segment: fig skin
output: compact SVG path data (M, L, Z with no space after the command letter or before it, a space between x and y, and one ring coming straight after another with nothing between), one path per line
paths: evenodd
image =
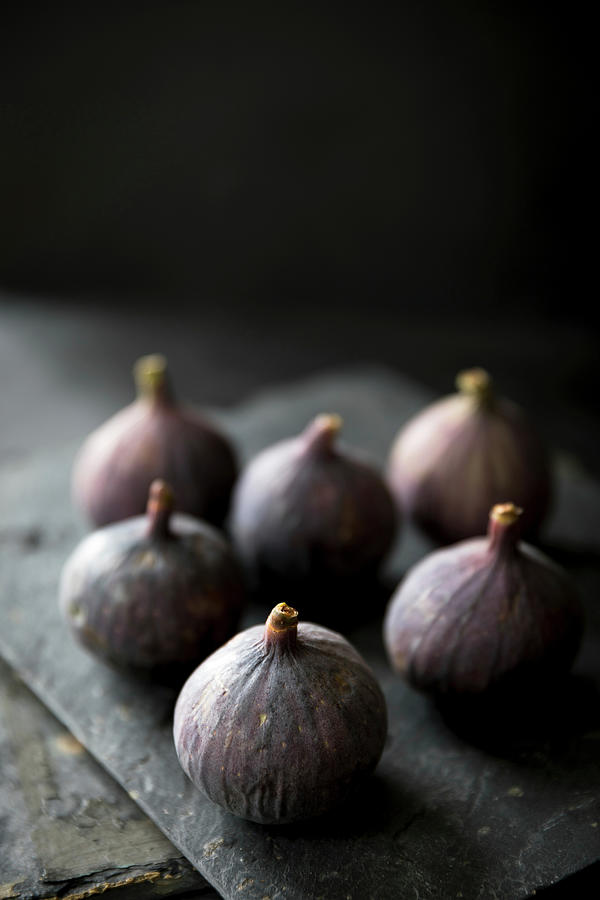
M414 687L441 697L482 695L493 690L499 695L517 690L544 687L568 673L579 647L583 630L583 610L576 591L566 572L533 547L518 540L520 509L513 504L497 504L491 511L487 537L470 539L431 553L410 569L390 600L384 622L384 641L392 666Z
M161 477L173 487L180 510L219 527L228 513L231 491L237 475L237 464L234 451L227 438L197 411L176 404L169 382L165 358L157 354L139 359L134 369L139 394L134 402L114 415L88 436L75 459L72 481L73 502L96 527L143 514L151 481Z
M393 544L398 520L393 499L383 479L373 466L354 455L336 448L335 441L342 424L339 416L324 414L316 417L299 436L278 442L259 453L245 468L234 490L230 523L233 542L252 588L271 600L279 599L283 594L290 604L301 604L306 612L322 621L333 593L343 591L348 619L351 604L363 606L361 592L372 587L381 564Z
M316 624L297 622L297 611L283 603L274 608L265 626L255 626L238 634L201 664L183 686L174 711L174 740L180 764L193 783L211 800L237 816L262 824L295 822L321 815L336 806L361 779L374 769L382 753L387 730L387 712L384 697L373 674L357 651L339 634Z
M159 677L186 675L201 660L235 633L245 599L241 570L223 536L213 527L183 514L172 514L173 493L164 482L155 481L151 487L147 514L107 526L92 533L81 541L63 567L59 596L60 609L77 641L102 661L119 668L143 671Z
M442 545L485 534L490 507L510 497L524 510L521 528L524 536L535 536L546 516L551 502L552 481L549 457L542 442L519 406L494 394L491 378L482 368L462 371L457 377L458 393L438 400L409 420L396 437L388 460L387 481L399 507L423 532Z

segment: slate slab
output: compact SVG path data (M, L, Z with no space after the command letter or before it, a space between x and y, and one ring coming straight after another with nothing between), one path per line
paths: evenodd
M375 776L344 808L316 822L290 827L264 827L235 819L202 797L180 771L172 745L171 724L174 691L115 675L74 646L56 611L56 588L61 565L82 532L69 506L68 478L75 447L67 447L44 458L8 461L1 473L2 496L9 518L0 535L1 617L0 652L224 897L377 900L399 897L521 898L597 861L600 855L600 618L599 614L600 488L568 461L558 461L559 495L546 541L578 579L588 612L588 631L574 674L561 695L527 713L509 710L501 727L478 730L472 722L449 721L428 700L412 691L391 674L383 653L380 615L349 635L370 662L382 684L390 710L390 732L384 756ZM246 458L276 438L298 431L316 411L338 411L344 417L346 442L366 448L382 463L398 425L430 398L421 388L380 369L331 374L262 394L252 402L221 416ZM387 573L392 583L429 545L405 528ZM257 604L249 610L245 624L263 620L266 612Z
M179 895L192 891L207 900L218 896L199 873L174 847L110 775L91 758L85 749L26 687L11 669L0 659L0 759L3 763L0 788L0 899L43 900L71 893L101 894L110 889L113 900L132 900Z

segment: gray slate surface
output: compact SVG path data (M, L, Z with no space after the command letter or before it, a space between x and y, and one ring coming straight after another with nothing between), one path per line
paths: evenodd
M26 687L9 667L0 659L0 755L3 777L0 786L0 899L50 898L70 893L111 891L111 896L120 900L142 900L194 891L198 897L218 897L206 881L173 846L113 779L88 754L85 749Z
M560 491L554 519L546 537L573 570L584 592L589 615L587 638L565 695L554 699L551 719L540 718L534 730L517 721L491 740L477 741L450 727L431 703L405 686L389 670L382 651L379 617L350 636L379 676L390 708L390 736L377 774L352 801L334 815L300 826L267 828L235 819L200 796L179 769L171 739L172 690L142 684L107 670L72 643L56 612L56 587L61 565L83 531L69 506L68 481L74 446L42 458L7 461L1 474L3 503L11 515L1 534L1 653L224 897L301 898L477 897L521 898L598 860L600 845L599 670L598 559L600 527L600 489L582 474L564 463L560 470ZM346 443L363 447L382 462L398 425L430 398L415 386L382 371L333 374L268 393L222 417L246 457L273 440L298 430L316 411L338 411L344 416ZM405 528L390 568L393 579L426 550L426 544ZM254 606L245 623L263 620L265 611Z

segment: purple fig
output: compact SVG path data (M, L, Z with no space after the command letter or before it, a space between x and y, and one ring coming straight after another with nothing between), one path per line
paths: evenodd
M185 683L175 706L174 739L180 764L192 781L205 795L235 815L261 823L287 823L320 815L338 804L358 781L375 768L383 749L387 728L386 704L376 679L360 655L341 635L315 624L297 624L297 611L281 602L273 609L265 626L255 626L238 634L201 664Z
M580 643L583 625L582 607L567 573L537 550L519 540L520 509L510 502L494 506L489 517L488 536L467 540L431 553L409 570L390 601L384 623L384 639L391 663L414 687L440 695L477 695L494 688L534 686L565 674L570 668Z
M536 534L547 512L551 493L551 476L549 460L542 442L519 407L495 394L489 375L480 368L462 371L457 377L458 393L438 400L411 419L399 433L392 448L388 464L388 482L401 510L435 541L446 544L485 533L490 507L510 497L524 509L522 528L524 534Z
M342 421L337 415L320 415L297 437L278 442L259 453L244 470L235 489L232 503L231 528L235 546L253 587L276 596L283 589L291 603L299 601L319 618L332 591L356 591L373 580L394 539L396 524L394 502L382 478L372 465L334 445Z
M144 513L150 483L157 478L163 478L173 487L179 510L217 525L222 524L228 510L231 491L237 474L236 460L230 443L204 416L175 402L169 381L164 356L152 355L139 359L134 370L138 388L138 398L98 428L85 441L75 462L72 487L74 501L97 527Z
M135 517L101 528L84 538L63 567L60 589L60 608L76 639L85 647L104 661L119 667L159 672L188 671L233 634L237 628L244 600L241 572L224 537L213 527L182 514L173 514L173 492L163 481L155 481L151 487L146 515Z

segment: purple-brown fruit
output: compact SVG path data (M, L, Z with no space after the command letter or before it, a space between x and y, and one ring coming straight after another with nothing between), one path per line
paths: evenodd
M358 781L374 769L382 753L387 730L387 712L384 698L375 677L360 655L340 634L313 623L297 623L297 610L281 602L273 609L265 626L255 626L238 634L201 664L185 683L175 706L174 739L180 764L192 781L205 795L235 815L261 823L289 823L323 814L338 804Z
M173 513L173 492L163 481L155 481L151 487L146 515L135 517L99 529L82 540L63 567L60 588L60 608L74 635L83 646L107 663L120 667L168 673L187 672L236 632L244 600L241 572L225 539L215 528L186 515Z
M393 499L381 476L369 463L334 446L342 419L335 415L320 415L297 437L278 442L259 453L244 470L233 493L231 527L234 543L253 587L274 594L283 591L290 602L301 601L305 609L319 614L324 601L335 590L356 588L372 580L393 542L396 525L396 514Z
M457 377L458 392L433 403L410 420L399 433L392 448L388 463L388 482L401 509L427 534L439 543L446 544L485 533L490 507L511 497L523 509L522 534L533 535L538 530L548 510L551 492L551 471L548 457L542 442L520 408L513 403L495 394L489 375L480 368L462 371Z
M520 509L511 503L495 505L489 516L488 536L472 539L432 552L409 571L390 600L384 623L384 640L392 665L416 688L439 695L480 695L490 689L518 688L543 684L568 672L580 644L583 626L582 606L567 573L536 549L519 540Z
M150 483L158 477L173 486L179 510L216 525L221 525L228 511L231 491L238 473L234 452L228 440L204 417L194 410L177 404L170 386L165 358L157 354L140 358L134 368L138 392L137 399L98 428L86 439L75 462L72 484L73 499L96 527L144 513Z

